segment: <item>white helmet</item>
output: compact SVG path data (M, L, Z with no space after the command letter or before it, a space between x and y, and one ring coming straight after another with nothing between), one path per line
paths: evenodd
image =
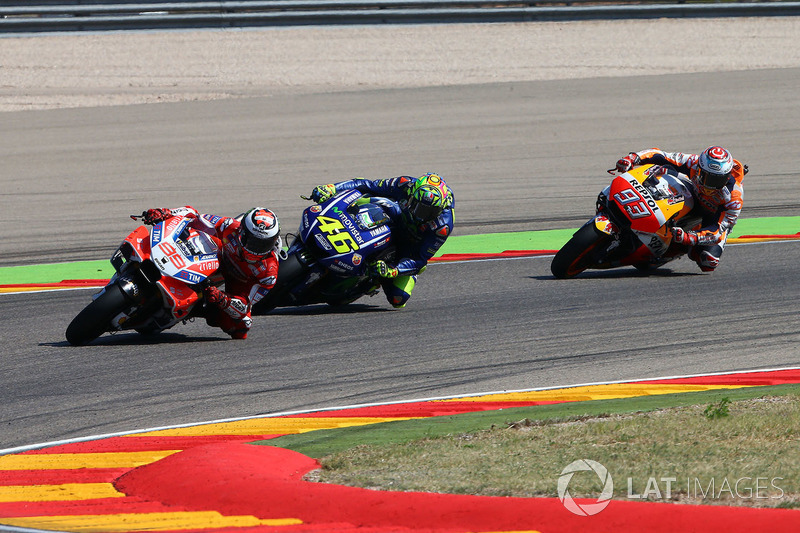
M718 146L712 146L703 151L700 155L698 161L699 166L698 177L698 184L702 187L709 189L721 189L728 183L734 164L731 154L723 148Z
M249 263L255 263L261 260L277 247L280 247L280 231L278 217L271 211L262 207L256 207L245 213L239 229L239 238L241 245L241 257Z

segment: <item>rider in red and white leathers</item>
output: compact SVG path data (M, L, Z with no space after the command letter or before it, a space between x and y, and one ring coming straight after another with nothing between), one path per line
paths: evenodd
M266 295L276 282L278 271L278 259L281 249L278 218L272 211L258 206L235 218L200 213L190 206L172 209L159 208L146 210L142 215L145 224L154 224L174 216L183 216L194 219L191 223L191 227L210 235L220 247L220 274L211 279L212 284L204 289L204 297L207 305L203 313L209 325L220 328L234 339L245 339L252 324L251 307ZM224 282L224 291L217 287Z
M693 231L686 231L678 227L673 228L674 242L688 246L688 256L697 263L701 270L709 272L715 270L718 265L728 236L737 221L743 205L743 192L742 181L748 170L747 166L734 159L728 151L718 146L711 146L699 154L669 153L656 148L631 153L617 161L616 171L625 172L638 164L657 164L671 167L688 176L691 182L695 203L702 217L700 225Z

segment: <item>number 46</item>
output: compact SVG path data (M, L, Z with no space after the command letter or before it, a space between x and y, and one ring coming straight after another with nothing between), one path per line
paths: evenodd
M360 248L348 231L342 231L346 228L339 220L323 216L319 216L317 220L320 222L319 227L320 231L326 234L329 241L337 252L342 254L357 250Z

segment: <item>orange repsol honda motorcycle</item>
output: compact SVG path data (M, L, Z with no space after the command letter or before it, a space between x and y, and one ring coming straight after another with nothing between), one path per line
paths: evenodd
M606 269L629 266L644 270L658 267L685 254L688 247L672 243L672 227L678 226L688 230L700 223L700 217L693 212L694 202L688 177L671 168L655 165L641 165L614 177L611 183L598 196L596 214L574 234L570 240L557 252L551 264L551 271L556 278L571 278L588 269Z

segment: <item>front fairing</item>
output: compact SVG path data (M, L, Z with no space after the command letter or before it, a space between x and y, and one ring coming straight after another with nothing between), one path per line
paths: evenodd
M365 197L360 192L352 190L340 193L323 204L309 206L303 213L299 230L299 238L306 248L313 251L315 258L322 267L337 275L349 277L366 275L371 258L383 253L393 245L390 220L378 205L358 201Z
M140 226L127 237L111 260L117 272L110 283L127 283L132 287L134 307L129 311L129 317L118 317L118 329L138 328L155 322L156 330L166 329L188 316L200 298L198 286L217 274L219 267L219 243L212 236L191 227L191 218L173 217L150 227Z
M163 274L172 278L178 279L190 284L198 284L202 283L219 268L218 249L217 243L208 235L189 226L191 220L183 217L173 217L154 226L150 237L151 259Z
M676 171L656 165L644 165L615 177L611 184L601 195L605 195L605 209L597 216L606 216L617 227L620 234L627 233L634 235L638 240L635 247L640 260L648 254L656 258L663 256L669 248L672 241L671 227L678 224L688 217L694 206L694 200L685 177ZM646 250L639 250L639 245L645 246Z

